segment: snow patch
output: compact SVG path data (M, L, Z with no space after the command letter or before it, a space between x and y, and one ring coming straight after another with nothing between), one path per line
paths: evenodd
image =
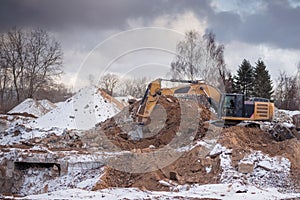
M40 117L44 115L48 112L56 107L53 103L47 100L36 100L29 98L26 99L18 105L8 112L8 114L27 114L32 115L36 117Z
M237 168L233 167L231 161L231 154L225 152L223 146L217 148L224 150L220 155L220 164L223 170L221 176L220 181L225 184L239 182L242 184L251 184L258 187L269 188L277 188L283 191L288 191L292 190L291 185L292 185L289 178L291 163L287 158L275 156L276 157L271 157L268 155L264 154L260 151L256 151L247 156L243 158L240 162L247 163L251 163L254 165L254 169L252 173L244 174L239 172Z
M73 129L86 130L94 127L96 123L102 122L118 113L120 110L116 104L103 96L104 92L94 86L90 86L82 89L76 94L72 97L68 99L63 103L58 104L58 106L54 109L45 115L31 122L31 127L38 128L46 130L55 127L65 129Z
M136 188L113 188L105 189L98 191L89 191L78 189L73 189L61 190L49 193L37 195L33 195L25 197L24 199L43 199L47 200L54 199L74 199L78 200L85 199L101 199L105 200L116 199L172 199L207 198L211 198L227 200L238 199L248 200L257 199L278 199L295 198L300 197L300 194L284 194L279 192L275 189L260 189L253 186L246 186L243 188L230 184L210 184L206 185L194 185L190 187L182 186L178 186L179 192L148 191L143 191ZM235 189L243 189L247 191L240 193Z

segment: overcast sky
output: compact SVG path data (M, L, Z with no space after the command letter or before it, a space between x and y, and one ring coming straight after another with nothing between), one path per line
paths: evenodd
M170 63L174 55L176 44L182 38L185 31L194 29L204 34L209 29L216 34L217 41L225 45L225 61L229 69L234 73L245 57L253 66L259 58L264 60L271 74L272 78L276 79L280 71L286 70L290 74L295 73L297 64L300 60L300 0L294 0L170 0L1 0L0 13L0 31L4 32L14 27L32 28L41 27L47 30L61 43L64 54L64 67L66 73L63 78L64 84L79 84L78 73L87 76L91 74L96 78L107 70L123 75L142 76L150 76L154 77L163 76L168 72ZM144 27L158 27L154 29L140 29Z

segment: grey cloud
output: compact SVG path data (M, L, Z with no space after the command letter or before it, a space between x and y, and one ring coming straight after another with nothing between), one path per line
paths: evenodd
M278 46L282 48L293 48L300 49L300 41L299 37L300 29L300 25L299 21L300 17L300 7L293 7L289 5L287 1L269 1L265 11L258 14L254 14L247 17L244 24L240 31L240 35L241 39L245 40L251 43L267 43L272 44Z
M43 27L54 30L65 29L69 27L82 27L91 29L96 28L106 29L113 28L117 28L121 29L126 27L126 20L130 18L142 17L146 23L152 21L152 19L162 14L168 14L181 12L187 9L197 9L198 13L204 15L211 10L209 1L201 1L201 3L195 0L185 1L177 0L173 1L165 0L120 0L52 0L2 0L0 8L0 31L7 30L13 26L30 27Z
M298 37L300 30L300 7L290 5L289 0L266 0L268 1L256 0L255 2L243 0L235 1L237 5L242 6L241 10L251 9L255 11L242 16L236 10L224 12L217 12L213 9L209 0L113 0L1 0L0 13L0 31L6 31L14 26L23 27L41 27L60 34L62 38L67 38L73 32L77 31L77 35L86 32L104 32L110 30L114 30L119 31L128 29L128 19L142 19L143 25L146 26L152 25L153 20L157 17L166 14L171 16L188 11L194 12L199 19L207 18L208 24L208 28L215 32L218 40L226 43L232 40L239 40L254 44L265 43L271 44L283 48L300 48L300 41Z
M218 12L220 13L216 13L210 17L209 22L209 29L213 29L211 30L216 33L218 41L219 40L221 40L227 42L231 40L235 39L236 33L237 28L241 26L242 26L242 21L240 17L241 16L236 13L230 12Z
M269 44L281 48L300 49L300 41L299 37L300 29L300 25L299 21L300 17L300 7L293 6L286 0L269 0L262 3L264 4L257 4L257 6L263 6L263 8L257 8L259 11L243 16L237 14L233 11L216 13L209 18L209 28L215 31L217 38L225 41L238 40L254 44Z

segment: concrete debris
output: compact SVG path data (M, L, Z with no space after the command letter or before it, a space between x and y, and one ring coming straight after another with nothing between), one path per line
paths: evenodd
M250 187L274 188L284 192L300 192L300 141L295 138L278 142L274 140L267 130L273 123L262 123L266 129L243 127L235 126L221 129L207 123L214 115L209 108L200 103L187 100L183 101L171 96L162 96L147 123L142 129L143 134L139 134L138 138L128 133L136 126L132 114L138 107L138 102L133 103L114 116L104 119L93 127L86 130L81 130L65 128L38 129L28 125L27 120L33 120L29 117L1 116L0 118L5 130L0 134L0 192L18 195L28 195L55 191L60 189L81 188L85 190L101 190L114 187L134 187L142 190L179 192L184 191L190 191L198 185L209 184L220 184L228 186L228 191L236 193L249 193ZM282 123L292 123L291 118L286 112L277 111L276 120ZM96 108L90 104L83 104L81 108L85 111ZM67 116L73 116L72 113L66 113ZM173 160L169 160L173 156Z

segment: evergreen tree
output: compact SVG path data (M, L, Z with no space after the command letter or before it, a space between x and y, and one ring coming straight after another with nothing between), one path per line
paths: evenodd
M234 76L233 88L233 92L237 93L241 93L245 95L247 97L249 97L253 95L253 84L254 80L253 73L253 68L250 63L250 62L245 59L244 59L241 65L240 65L236 76Z
M254 91L253 95L257 97L260 97L270 99L274 91L273 90L272 81L269 73L263 61L262 60L258 60L254 69Z

